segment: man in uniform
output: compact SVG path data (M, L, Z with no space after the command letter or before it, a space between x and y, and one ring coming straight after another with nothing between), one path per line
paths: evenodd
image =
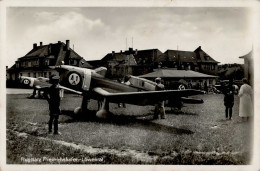
M49 88L48 87L44 93L44 96L47 100L49 104L50 118L48 125L49 125L49 133L52 133L52 126L54 120L54 134L60 134L58 131L58 122L60 111L60 99L61 101L60 94L60 89L58 85L59 81L59 76L52 75L50 78L50 83L52 84Z
M234 104L234 90L233 81L234 80L230 79L227 87L226 85L223 90L224 98L225 111L226 119L230 119L231 121L232 117L232 108Z
M161 100L156 103L158 104L155 104L154 117L154 119L158 119L159 113L161 117L161 119L165 119L166 115L165 117L164 101L162 100ZM163 89L165 89L163 84L161 82L161 78L156 78L155 81L157 84L155 87L155 91L165 90Z

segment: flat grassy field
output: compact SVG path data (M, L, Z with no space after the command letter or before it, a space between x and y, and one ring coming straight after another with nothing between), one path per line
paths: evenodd
M223 94L207 94L196 97L204 100L204 104L186 104L181 113L176 113L166 107L167 118L163 120L152 120L154 106L147 106L143 107L126 104L126 108L118 108L118 104L110 104L110 110L114 115L109 120L101 120L93 118L97 109L97 102L92 99L89 103L89 112L81 116L76 116L72 114L75 107L80 106L82 97L77 95L67 94L61 103L62 116L60 115L59 130L63 135L55 136L47 133L47 123L49 118L47 101L39 99L27 99L27 95L7 95L7 163L12 164L26 163L26 158L40 158L44 157L55 158L73 157L81 160L73 161L47 160L39 162L32 162L32 164L59 163L68 163L72 164L76 163L111 164L204 164L208 165L215 164L249 164L250 160L253 138L252 140L253 127L252 122L241 122L238 113L239 98L235 96L235 104L233 108L233 120L225 120L223 100ZM83 158L98 158L103 160L83 160Z

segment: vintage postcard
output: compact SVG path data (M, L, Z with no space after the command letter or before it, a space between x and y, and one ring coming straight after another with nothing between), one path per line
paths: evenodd
M1 61L3 72L1 90L2 97L1 106L1 170L16 170L20 168L31 170L39 169L112 170L131 169L140 170L259 170L259 120L257 99L259 95L258 88L259 77L258 71L259 39L258 20L259 14L258 1L210 1L123 1L58 1L7 1L0 1L1 9Z

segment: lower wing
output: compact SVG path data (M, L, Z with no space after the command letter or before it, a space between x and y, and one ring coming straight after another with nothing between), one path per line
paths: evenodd
M204 94L204 92L202 91L190 89L182 90L175 90L155 91L150 91L130 92L111 93L101 88L94 88L93 90L96 94L97 96L101 96L105 98L110 102L117 103L125 103L137 105L152 105L158 102L159 101L163 100L180 99L180 97L184 97L196 95L200 94Z

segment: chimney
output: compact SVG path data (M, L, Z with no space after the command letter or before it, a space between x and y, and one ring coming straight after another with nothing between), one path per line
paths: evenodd
M44 43L40 42L40 46L44 45L42 44Z
M121 49L120 53L122 54L123 52Z
M61 43L61 41L58 41L58 43Z
M112 56L114 56L115 52L116 51L112 51Z
M69 50L70 48L70 40L66 40L66 49Z
M51 48L52 46L51 42L48 46L48 54L51 54L52 50Z
M133 48L129 48L129 51L130 53L133 52Z
M34 43L33 45L33 49L36 49L37 47L37 43Z
M135 53L136 56L138 52L138 51L136 48Z
M8 68L8 66L6 66L6 71Z

